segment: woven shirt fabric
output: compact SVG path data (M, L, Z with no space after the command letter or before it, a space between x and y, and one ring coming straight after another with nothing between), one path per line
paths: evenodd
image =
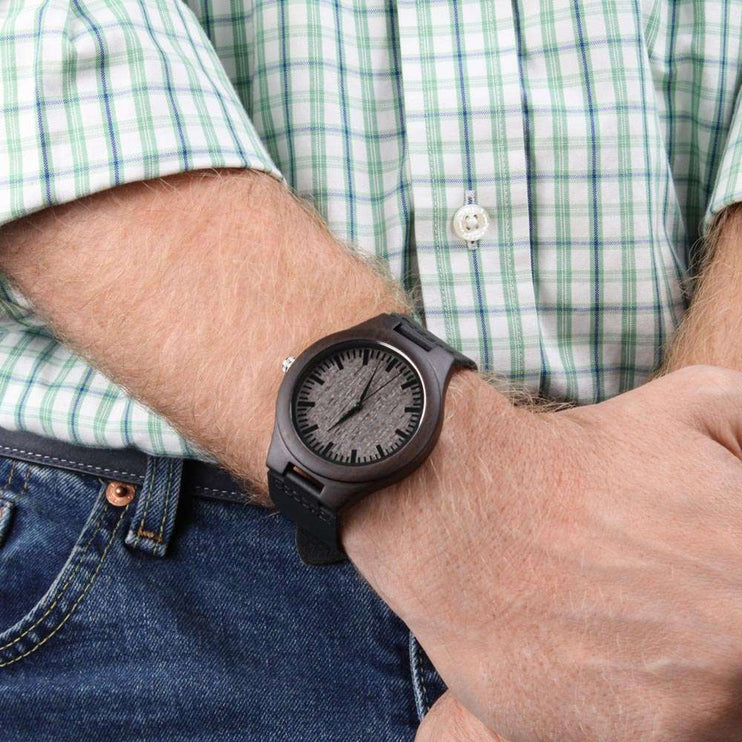
M204 168L241 167L271 172L313 202L338 237L387 262L393 275L409 289L420 283L421 313L429 329L511 383L551 397L591 404L645 382L685 312L685 284L693 251L721 209L742 198L742 6L738 0L129 0L4 0L0 4L0 223L125 183ZM134 446L154 454L201 455L166 423L57 341L24 297L4 279L0 285L0 425L76 442L111 447ZM489 215L489 229L470 245L454 232L453 214L470 201Z

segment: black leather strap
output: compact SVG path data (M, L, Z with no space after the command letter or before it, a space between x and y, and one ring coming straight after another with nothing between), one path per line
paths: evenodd
M313 566L322 566L347 561L347 557L345 553L342 549L335 549L330 547L322 541L317 538L310 532L300 527L296 527L296 545L298 553L304 563Z
M297 525L296 541L300 556L306 563L314 565L329 564L346 559L339 541L336 513L323 505L318 499L318 493L313 485L295 472L289 471L283 476L269 469L268 474L269 493L275 505ZM335 544L334 548L329 544Z
M447 351L454 359L454 366L462 368L476 369L477 367L474 361L405 315L394 313L391 316L395 317L400 323L393 328L398 332L410 340L426 350L430 350L434 347L440 347Z

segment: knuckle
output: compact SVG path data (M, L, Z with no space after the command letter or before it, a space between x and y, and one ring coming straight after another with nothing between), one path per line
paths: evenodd
M675 383L687 390L707 394L714 394L721 393L725 395L737 392L742 392L742 373L722 367L709 365L693 365L678 371L666 378L674 378Z

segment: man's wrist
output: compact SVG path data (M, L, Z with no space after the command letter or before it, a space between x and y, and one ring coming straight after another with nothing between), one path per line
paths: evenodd
M522 431L531 415L515 408L476 372L459 370L452 377L447 394L445 417L440 438L432 454L424 464L404 480L364 499L344 515L342 535L343 545L351 560L387 603L404 619L409 619L409 612L426 611L416 590L424 576L442 571L445 564L447 535L460 528L469 528L469 521L483 494L484 475L479 464L485 463L488 474L505 465L505 459L517 455L517 448L523 441ZM486 493L487 497L497 498L496 483ZM487 508L492 513L498 508Z

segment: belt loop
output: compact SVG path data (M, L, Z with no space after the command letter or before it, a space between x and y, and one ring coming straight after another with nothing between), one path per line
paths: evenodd
M136 501L136 507L125 544L155 556L164 556L171 537L174 525L180 491L183 460L175 457L148 457L144 481Z

